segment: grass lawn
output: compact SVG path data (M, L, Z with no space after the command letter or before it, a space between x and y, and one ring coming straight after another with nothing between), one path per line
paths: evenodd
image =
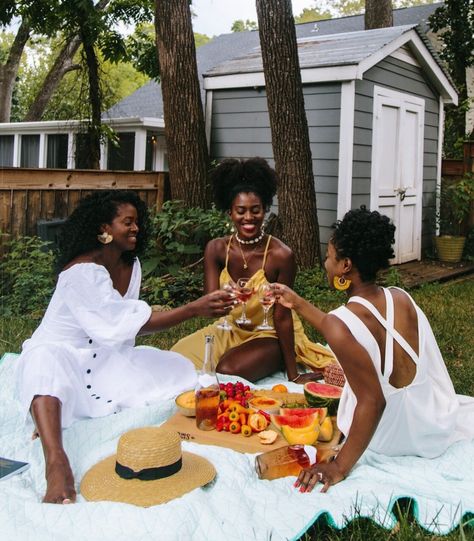
M431 324L457 392L474 396L474 277L442 284L430 284L411 291L416 301L426 314ZM399 541L426 540L474 540L474 520L471 516L471 526L463 525L445 537L429 534L423 530L412 520L409 507L400 512L399 530L390 532L376 526L369 520L361 519L353 521L342 531L335 530L326 525L325 520L320 520L302 539L306 541L326 540L331 541L374 541L390 539ZM18 352L23 341L31 335L40 321L26 317L0 319L0 356L6 352ZM178 339L203 326L204 321L196 319L182 324L172 329L155 335L140 339L140 343L154 345L166 350ZM339 306L340 300L331 293L324 293L318 300L319 306L326 311ZM320 339L313 330L308 328L308 334L314 339Z

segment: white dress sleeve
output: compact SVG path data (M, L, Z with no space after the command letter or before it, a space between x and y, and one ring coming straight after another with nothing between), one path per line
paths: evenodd
M108 271L101 265L86 263L75 265L61 274L58 283L65 304L84 332L88 336L100 346L109 347L119 347L123 344L133 342L142 326L147 322L151 315L151 308L146 302L131 298L122 297L114 287Z

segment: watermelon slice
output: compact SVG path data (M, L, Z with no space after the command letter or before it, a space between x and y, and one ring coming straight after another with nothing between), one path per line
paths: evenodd
M304 392L306 400L310 406L316 408L318 407L327 408L329 415L334 415L336 414L342 392L342 388L332 385L313 382L309 382L304 385Z
M315 423L319 424L319 413L314 413L308 416L286 415L278 415L272 414L271 419L272 423L278 428L281 429L282 426L289 426L292 428L296 428L300 429L312 427Z
M286 408L282 407L279 411L280 415L285 416L298 416L305 417L314 413L318 413L319 417L319 422L322 423L327 415L327 408Z

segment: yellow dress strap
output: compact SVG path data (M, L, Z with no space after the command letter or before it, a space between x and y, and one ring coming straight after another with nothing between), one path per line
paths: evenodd
M265 249L264 256L261 269L264 270L265 265L267 256L268 249L272 236L270 235L269 234Z
M230 248L232 242L233 236L234 235L231 235L228 242L226 250L225 268L227 270L228 261Z

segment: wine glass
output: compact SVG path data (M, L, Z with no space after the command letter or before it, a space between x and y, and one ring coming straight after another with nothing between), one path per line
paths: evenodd
M247 325L251 324L251 320L246 316L246 304L254 292L252 287L249 286L250 278L238 278L236 285L235 293L238 300L242 305L242 314L240 318L236 320L236 323L240 325Z
M222 290L228 292L231 297L234 298L236 297L235 291L236 285L234 281L230 280L223 283L221 287ZM223 321L217 325L217 329L218 328L222 330L229 331L233 328L232 327L227 318L229 314L226 314Z
M262 323L256 328L259 330L273 330L273 326L269 324L268 319L268 313L271 307L275 303L275 299L273 291L269 283L264 283L259 287L258 291L258 295L259 301L262 306L264 313L264 318Z

